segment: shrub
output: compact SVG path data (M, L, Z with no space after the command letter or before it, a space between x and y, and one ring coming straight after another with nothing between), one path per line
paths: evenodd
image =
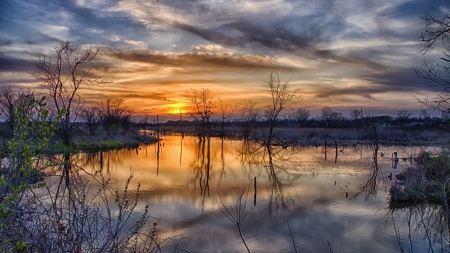
M48 147L48 142L56 127L47 121L48 111L45 107L45 98L38 100L31 100L24 104L17 107L19 117L15 123L13 137L7 144L8 163L7 168L0 178L0 252L7 252L149 252L160 251L156 230L156 222L147 234L145 230L147 220L148 206L138 216L135 211L139 193L139 186L134 196L129 196L128 187L132 177L130 176L122 193L112 189L108 186L109 180L105 179L102 174L89 174L81 168L71 165L70 155L66 154L59 159L53 157L49 158L43 155L43 151ZM64 112L59 112L57 116L62 117ZM47 173L57 171L52 176Z

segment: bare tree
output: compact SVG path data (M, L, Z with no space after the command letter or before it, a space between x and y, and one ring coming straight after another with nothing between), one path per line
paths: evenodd
M87 125L90 137L95 135L100 124L101 119L100 108L97 106L93 105L93 106L86 107L81 110L81 117Z
M225 122L232 116L236 109L236 106L231 106L227 104L224 104L220 98L218 98L218 110L220 118L220 134L222 138L224 137L225 127Z
M89 87L96 84L106 83L105 81L97 77L89 70L85 68L97 55L98 50L86 49L82 49L78 46L67 41L55 46L55 50L51 52L48 56L42 56L34 61L35 68L32 74L35 78L41 82L41 86L48 90L49 95L57 111L64 111L65 115L61 122L59 130L59 135L63 143L67 145L71 145L75 123L84 103L83 99L78 93L79 89L83 87Z
M429 50L433 50L437 46L443 49L443 56L440 58L441 62L437 63L423 61L422 66L414 69L417 75L425 79L425 84L435 89L438 93L436 97L430 100L426 99L418 101L428 107L446 113L450 111L450 54L448 53L450 49L450 16L446 15L442 18L437 18L427 14L421 17L425 22L425 29L421 34L421 39L424 45L421 53L426 54ZM448 155L445 148L439 154L429 158L424 164L424 168L427 173L428 178L437 181L436 185L441 185L442 193L432 194L433 198L436 196L441 196L446 211L447 227L450 231L450 214L448 192L448 183L450 179L446 163L448 163ZM434 170L434 162L439 165L437 170ZM432 189L426 189L427 193L435 191Z
M354 109L350 111L350 117L355 121L359 120L361 119L363 115L362 114L362 109Z
M131 118L133 110L128 108L128 107L123 105L124 99L119 99L111 100L113 99L108 99L102 103L100 110L102 121L103 127L106 132L110 134L115 133L119 130L121 130L124 132L129 130L131 126Z
M274 130L277 125L279 118L281 114L294 100L298 99L295 92L290 92L288 89L289 85L289 81L283 83L281 82L278 74L271 73L269 80L265 86L269 88L269 92L272 100L270 104L266 108L264 114L266 120L268 125L268 133L266 139L266 145L269 150L274 136Z
M423 61L422 66L414 69L417 75L425 79L425 84L435 89L438 93L434 99L428 100L429 99L419 100L420 102L428 107L441 111L446 111L450 106L450 56L448 52L449 49L450 37L449 33L450 29L450 16L446 15L440 19L427 14L427 15L421 17L425 22L425 29L421 34L421 39L424 43L423 54L424 54L433 49L440 43L444 48L443 57L441 57L442 63L434 63Z
M321 117L320 115L321 120L325 121L327 126L328 126L328 122L330 121L332 112L333 112L331 108L331 107L326 106L322 108L321 113Z
M211 127L211 123L210 121L213 114L213 101L212 103L213 98L210 93L208 89L203 88L201 91L199 91L192 89L190 91L186 92L185 97L188 99L190 108L189 112L190 116L195 122L195 130L196 134L200 141L204 141L208 137L210 136Z
M400 124L403 124L407 122L410 118L412 114L412 113L407 110L400 110L398 111L397 112L397 116L396 118Z
M335 122L341 120L343 117L342 113L334 111L333 111L331 107L326 106L322 108L321 115L321 120L323 120L326 124L327 128L331 122Z
M426 120L426 121L430 120L431 116L429 112L425 109L421 109L420 112L420 118Z
M428 14L420 17L425 21L425 31L421 33L421 39L424 43L424 48L422 51L426 53L429 49L433 49L434 45L436 41L440 41L443 43L450 43L450 34L449 36L450 28L450 16L446 15L440 19L432 16ZM444 55L449 56L448 53Z
M311 114L309 110L302 108L298 108L294 113L294 117L297 122L298 126L300 126L302 125L310 118Z
M241 124L241 128L243 136L244 141L249 141L251 134L253 131L257 126L259 115L259 113L256 107L257 103L250 100L244 100L244 104L240 109Z

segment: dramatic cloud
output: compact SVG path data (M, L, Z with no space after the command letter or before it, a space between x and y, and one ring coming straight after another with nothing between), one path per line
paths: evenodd
M43 54L48 54L59 42L68 40L86 47L100 48L99 57L90 65L94 72L113 82L106 89L98 88L82 91L87 99L100 100L110 97L123 98L126 104L146 113L158 107L167 108L169 104L184 101L183 93L192 88L208 88L232 104L248 98L264 102L265 98L263 85L272 71L278 72L282 80L289 80L292 88L303 94L302 103L310 107L329 105L345 108L355 106L369 106L387 109L401 105L412 109L419 106L413 96L429 95L433 92L414 72L412 68L419 66L424 57L419 51L424 47L418 40L425 23L419 17L425 14L441 17L450 11L450 3L438 0L389 0L369 1L351 0L347 1L329 0L308 1L304 0L239 0L221 1L199 0L185 1L177 0L155 1L133 0L59 1L29 0L4 0L0 5L0 85L30 86L32 82L29 73L33 68L31 60ZM434 51L427 53L428 61L438 59L441 52Z

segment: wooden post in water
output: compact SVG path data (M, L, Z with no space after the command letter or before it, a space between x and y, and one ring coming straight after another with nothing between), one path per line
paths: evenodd
M157 137L159 141L159 130L160 132L159 125L159 115L155 116L158 118L156 118L157 124Z
M256 175L254 178L254 206L256 206L256 202L257 190L256 179Z
M159 123L159 115L156 116L157 132L157 169L156 173L158 176L159 172L160 154L160 144L161 146L160 142Z
M396 152L395 151L392 155L392 167L393 169L397 169L398 167L399 158L398 157L398 153Z
M324 148L325 150L324 149L325 157L325 162L327 159L327 139L325 140L325 144Z
M337 163L338 152L338 148L337 141L335 141L335 163Z
M99 151L99 162L100 170L102 173L103 167L103 152L101 151Z
M181 108L180 110L180 125L181 125L180 129L182 137L183 138L184 138L183 127L182 112Z

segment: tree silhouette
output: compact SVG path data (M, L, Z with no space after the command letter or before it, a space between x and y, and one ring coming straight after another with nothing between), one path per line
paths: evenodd
M269 80L266 85L269 89L272 102L265 108L264 115L268 125L268 133L266 139L266 145L268 149L270 149L274 135L274 129L277 125L277 121L278 121L282 113L287 107L290 104L296 99L298 98L295 93L288 90L289 85L289 81L283 83L281 82L278 74L271 73Z
M71 145L73 132L77 118L83 108L84 100L78 93L79 89L85 86L89 87L93 85L105 83L105 81L96 76L89 70L85 67L97 56L98 49L94 50L90 48L82 49L77 45L67 41L59 44L55 48L48 56L42 56L34 61L34 71L32 75L41 82L41 86L47 90L50 98L57 111L64 111L65 113L59 128L59 135L63 143L67 145Z
M440 46L444 48L443 56L440 63L435 63L423 61L421 66L414 69L417 75L425 79L425 84L435 89L438 93L436 97L430 100L426 99L418 101L427 106L440 111L447 112L450 107L450 54L448 53L450 44L450 16L446 15L440 19L427 14L427 15L421 17L425 22L425 29L421 34L421 40L425 43L421 53L426 54L429 50L433 50L436 46Z

